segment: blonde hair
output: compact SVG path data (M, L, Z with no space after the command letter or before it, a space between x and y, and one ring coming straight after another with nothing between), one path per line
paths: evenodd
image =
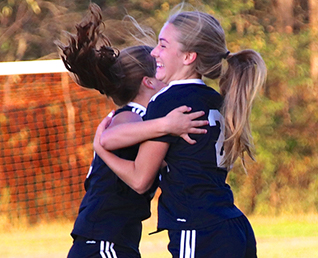
M219 79L220 94L224 97L224 101L221 110L225 120L225 139L224 144L225 156L222 165L229 169L239 156L244 163L244 155L245 151L253 160L253 143L249 119L253 102L257 93L264 83L266 78L266 66L260 54L252 50L244 50L237 53L229 53L226 44L224 31L219 22L212 15L197 11L186 11L174 14L169 18L167 22L174 25L178 32L177 37L182 46L181 51L197 53L197 58L193 66L194 71L201 75L211 79ZM224 59L227 59L227 65L224 64Z

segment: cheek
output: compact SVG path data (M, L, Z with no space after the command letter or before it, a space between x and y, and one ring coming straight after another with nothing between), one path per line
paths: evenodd
M182 63L183 53L179 52L181 51L178 51L171 53L171 62L175 63L173 64Z

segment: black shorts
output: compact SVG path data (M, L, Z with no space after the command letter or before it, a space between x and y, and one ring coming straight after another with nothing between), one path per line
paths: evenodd
M141 258L140 253L128 247L117 245L108 241L87 239L79 236L75 236L73 244L68 254L67 258Z
M194 230L169 230L168 234L169 234L170 241L168 248L173 258L253 258L257 257L256 250L256 242L253 230L249 222L245 216L241 216L237 218L230 219L204 229Z

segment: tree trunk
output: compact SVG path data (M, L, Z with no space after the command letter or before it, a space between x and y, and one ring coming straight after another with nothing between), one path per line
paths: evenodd
M317 0L309 0L309 14L310 26L311 42L310 46L311 54L311 61L310 59L311 65L311 77L314 82L314 84L318 84L318 4ZM318 94L317 90L313 93Z
M294 2L293 0L277 0L275 1L274 2L274 6L275 14L277 21L276 27L277 27L278 32L285 33L291 33L293 32L294 22L293 10ZM315 1L317 0L313 0L311 1Z
M294 0L273 0L273 7L277 21L276 26L276 30L281 33L291 34L293 33L294 23L295 22L294 15ZM295 49L289 45L286 45L285 48L286 53L288 53L286 60L285 60L289 68L289 72L291 76L294 76L295 70L296 70ZM315 1L317 0L312 0Z

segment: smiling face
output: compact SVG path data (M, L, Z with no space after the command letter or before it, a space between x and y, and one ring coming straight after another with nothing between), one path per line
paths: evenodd
M189 62L189 54L181 51L182 45L178 42L177 38L179 34L174 25L170 23L166 23L163 27L159 35L158 45L152 50L151 55L156 58L157 67L156 74L156 78L161 81L167 84L174 80L179 80L193 78L198 78L197 74L193 72L192 66Z

